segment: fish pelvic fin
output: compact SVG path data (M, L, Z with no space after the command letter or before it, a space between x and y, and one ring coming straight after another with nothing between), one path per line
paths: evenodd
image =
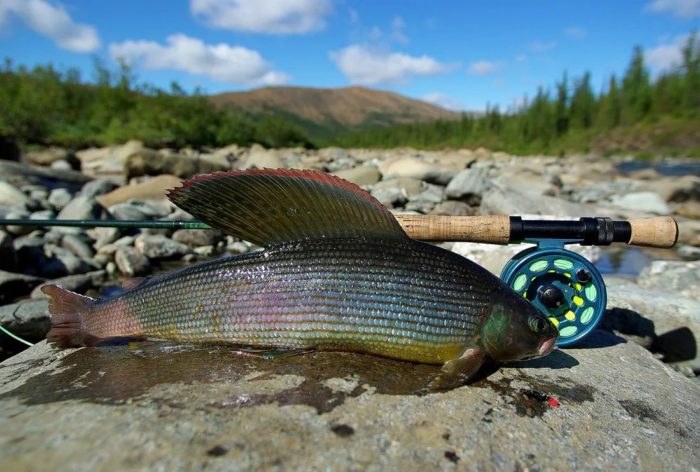
M441 391L448 390L462 386L471 380L483 365L486 359L486 355L483 349L479 348L469 348L464 351L460 357L446 362L442 367L440 372L427 387L428 391Z
M390 211L360 187L336 176L312 170L273 169L239 171L235 170L202 175L183 181L183 186L170 190L168 198L178 206L211 226L228 234L261 246L304 240L340 238L372 238L395 239L408 237Z
M95 299L67 290L57 285L42 286L41 291L50 297L49 306L48 306L51 317L51 328L47 335L47 342L55 344L59 347L93 346L99 343L102 339L88 333L84 328L83 318L86 314L91 304L95 302Z

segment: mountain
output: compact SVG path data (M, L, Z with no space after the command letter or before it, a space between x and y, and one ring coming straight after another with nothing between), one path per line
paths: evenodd
M439 119L451 120L460 118L460 113L447 110L426 102L406 97L396 93L369 89L362 87L352 87L332 89L297 87L267 87L245 92L230 92L210 96L210 100L217 106L233 106L253 115L277 114L292 120L312 137L326 137L337 133L376 126L404 123L433 121Z

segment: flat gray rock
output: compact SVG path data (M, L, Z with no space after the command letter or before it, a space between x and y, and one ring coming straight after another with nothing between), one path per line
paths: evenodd
M456 468L460 470L697 470L700 410L700 387L663 365L642 348L605 332L597 332L585 348L557 351L545 359L504 367L467 387L421 396L415 394L434 374L437 368L351 353L314 353L270 360L236 356L230 348L177 346L155 343L60 351L40 344L0 364L0 426L0 467L4 470L30 470L38 463L52 464L53 470L366 470L428 470Z

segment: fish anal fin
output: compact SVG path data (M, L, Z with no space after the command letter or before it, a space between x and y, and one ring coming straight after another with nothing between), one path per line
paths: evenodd
M168 195L169 199L179 207L213 227L239 238L261 246L310 239L363 237L368 238L406 238L404 231L391 213L368 193L354 184L335 176L312 170L271 169L241 171L237 170L201 175L184 181L182 186L171 190Z
M467 348L459 358L448 361L442 366L441 371L428 387L428 391L443 391L459 387L470 381L483 365L485 361L486 357L483 349L477 348Z

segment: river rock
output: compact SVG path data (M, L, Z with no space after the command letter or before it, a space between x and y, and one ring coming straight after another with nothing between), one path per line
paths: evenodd
M46 335L50 328L50 319L48 309L48 299L43 300L30 300L4 306L0 306L0 325L14 334L30 341L38 341L45 339Z
M81 169L84 174L109 180L116 183L120 184L124 182L124 173L126 161L129 156L144 149L143 142L132 140L123 145L104 148L92 148L83 150L76 152L76 156L80 161L81 165Z
M686 327L692 331L696 339L700 340L700 301L682 296L676 293L667 291L661 286L643 287L631 281L613 276L606 276L605 280L608 293L608 308L617 307L632 310L649 319L654 323L657 335L681 328Z
M188 178L198 174L208 173L225 170L229 168L227 161L224 165L208 160L201 159L196 155L188 155L168 153L164 153L144 148L127 157L125 164L125 170L127 179L139 176L169 174L182 178Z
M67 189L72 192L76 192L86 183L93 179L76 171L64 171L37 166L32 166L15 162L5 161L0 161L0 175L5 181L18 188L24 185L40 185L50 189L62 187Z
M32 204L31 199L17 188L7 182L0 180L0 206L8 207L21 206L28 206Z
M247 155L243 156L241 161L238 166L241 169L249 169L253 168L262 169L268 168L273 169L281 168L285 167L284 163L275 150L268 150L259 145L253 145L250 149Z
M445 190L446 197L455 200L462 200L474 206L480 205L482 195L488 188L490 184L486 170L478 168L473 169L466 169L457 174L449 183Z
M390 209L405 204L408 199L405 193L401 189L394 187L387 187L385 188L376 188L371 191L371 195L384 206Z
M48 198L48 203L55 209L60 211L62 209L72 200L73 196L67 189L63 188L58 188L51 191Z
M173 240L191 247L208 246L212 246L225 239L225 235L221 232L217 230L197 229L179 229L174 232L172 236Z
M13 300L24 296L30 293L34 287L42 283L44 279L28 275L9 272L0 270L0 305L7 303Z
M483 195L480 209L482 214L495 214L518 215L528 214L543 215L552 215L560 217L579 217L595 215L600 216L613 216L608 214L601 214L596 207L569 202L560 198L545 196L532 196L514 190L493 186Z
M693 219L700 220L700 201L687 201L680 204L676 205L673 212L674 214Z
M436 215L459 216L468 216L473 215L477 212L473 207L464 202L460 201L449 200L438 203L430 213Z
M41 290L42 287L54 284L71 291L82 294L101 285L106 279L106 273L103 269L82 274L72 275L51 280L42 283L35 287L30 294L30 298L35 299L49 298Z
M643 191L645 192L634 192L613 197L612 204L619 207L631 210L647 212L653 213L661 215L666 215L670 214L670 210L668 206L661 196L653 192Z
M61 244L63 248L68 250L78 257L84 260L89 260L94 256L95 252L91 245L88 243L87 238L81 235L71 234L67 234L61 239Z
M17 260L13 245L13 239L11 235L4 231L0 230L0 270L13 271L17 265Z
M24 159L27 163L42 166L51 166L54 162L61 161L69 162L71 168L78 168L80 163L73 152L67 149L59 147L50 147L39 150L31 151L24 154Z
M435 375L437 368L351 353L320 352L271 360L232 356L229 347L175 348L162 344L123 345L98 349L58 350L41 343L0 364L0 408L4 416L3 469L26 469L39 458L57 470L146 468L152 470L204 469L225 470L364 470L368 469L413 470L693 470L697 464L699 386L663 365L643 348L604 332L596 332L585 349L562 349L544 359L502 367L474 384L442 393L414 395L419 386Z
M659 289L679 294L685 297L694 299L700 302L700 262L688 262L659 260L653 262L641 272L637 280L640 287L651 289Z
M151 268L148 258L134 248L129 246L125 246L117 248L114 257L114 262L122 275L129 277L144 275L150 272Z
M377 167L370 165L364 165L349 169L345 169L334 172L336 176L349 181L357 185L362 186L374 185L379 181L381 176Z
M185 245L160 234L142 234L136 238L134 245L137 250L150 259L167 259L181 257L189 252L189 248Z
M80 191L80 195L86 198L92 198L96 199L100 196L109 192L110 192L118 186L113 182L108 180L102 179L96 179L84 185Z
M173 175L160 175L138 183L120 187L108 193L97 198L98 202L107 207L134 199L139 200L161 200L166 197L167 190L181 186L181 179Z
M416 158L408 157L399 157L386 160L379 165L379 169L384 179L406 177L438 184L445 185L458 173L452 168L435 163L430 163Z
M373 190L390 189L399 189L404 194L406 198L410 198L422 192L425 184L421 180L410 178L397 178L393 179L389 179L380 181L373 186Z
M86 219L99 219L105 209L93 198L85 195L79 194L67 205L60 211L57 217L59 219L79 220Z

